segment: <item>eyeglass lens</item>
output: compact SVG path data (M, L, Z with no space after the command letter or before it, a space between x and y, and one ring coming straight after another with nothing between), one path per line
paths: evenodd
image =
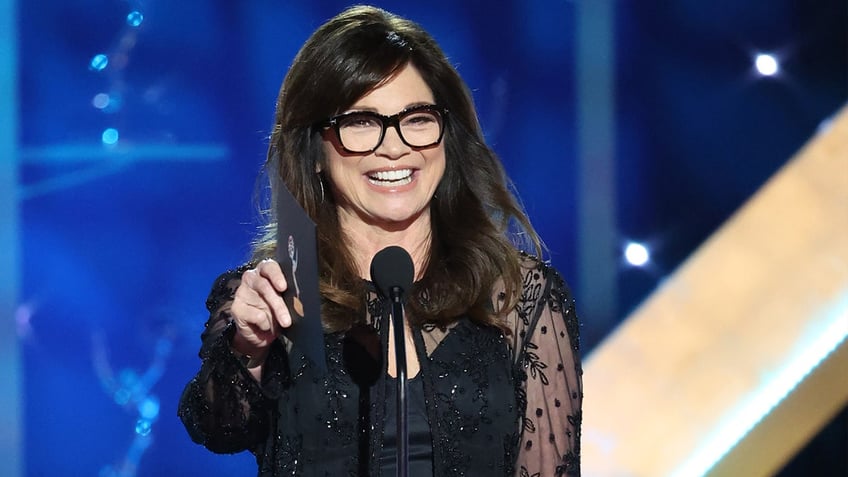
M387 126L379 115L369 112L362 112L348 115L340 119L338 124L339 138L343 146L353 152L365 152L373 150L379 146L384 134L384 128ZM441 137L442 120L438 112L430 110L420 110L407 113L398 118L397 123L401 139L408 145L412 147L426 147L437 143Z

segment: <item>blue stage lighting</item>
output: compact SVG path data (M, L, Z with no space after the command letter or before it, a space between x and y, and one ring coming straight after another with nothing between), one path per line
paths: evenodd
M101 71L107 67L109 61L107 55L103 54L97 54L91 59L90 63L89 68L94 71Z
M121 406L128 404L131 398L131 393L128 389L124 388L119 388L113 393L113 398L116 403Z
M117 143L119 138L119 131L113 128L108 128L102 132L102 143L105 145L113 145Z
M144 17L142 13L138 11L131 11L127 16L126 20L128 25L132 27L139 27L143 21Z
M160 408L160 404L158 400L155 396L148 396L143 400L139 403L138 407L139 415L143 418L149 420L155 420L158 416Z
M110 96L105 93L97 93L92 100L92 105L96 108L102 110L108 107L110 103Z
M150 434L152 430L152 423L150 420L142 418L136 422L135 431L137 435L146 436Z

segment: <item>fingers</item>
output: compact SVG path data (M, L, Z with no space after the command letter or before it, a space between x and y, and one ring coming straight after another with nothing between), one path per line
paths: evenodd
M264 345L265 341L272 341L279 333L279 328L284 328L291 325L291 316L280 293L287 289L287 284L278 263L272 260L266 260L259 263L256 268L249 270L243 274L240 286L236 291L231 310L240 332L250 339L257 346ZM271 336L270 340L262 334Z
M284 292L287 288L287 283L284 275L278 263L271 259L266 259L259 263L255 269L257 273L266 279L279 292Z
M291 324L291 316L287 307L280 294L287 289L287 283L280 267L276 261L269 259L265 259L255 269L256 273L264 280L254 280L256 290L266 303L272 312L272 319L282 327L287 329Z

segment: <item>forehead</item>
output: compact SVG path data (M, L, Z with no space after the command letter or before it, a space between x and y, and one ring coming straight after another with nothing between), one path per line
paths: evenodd
M364 95L352 105L351 109L373 110L382 114L392 114L414 105L434 103L434 95L422 76L414 66L408 64L402 68L394 75Z

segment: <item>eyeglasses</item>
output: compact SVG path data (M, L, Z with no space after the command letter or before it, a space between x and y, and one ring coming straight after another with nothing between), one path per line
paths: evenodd
M394 126L402 142L412 148L422 148L432 146L439 143L443 136L445 123L448 110L435 105L422 105L409 108L390 116L386 116L370 111L351 111L333 117L316 125L321 127L334 129L341 145L344 150L351 153L367 153L372 152L380 146L385 136L386 128Z

